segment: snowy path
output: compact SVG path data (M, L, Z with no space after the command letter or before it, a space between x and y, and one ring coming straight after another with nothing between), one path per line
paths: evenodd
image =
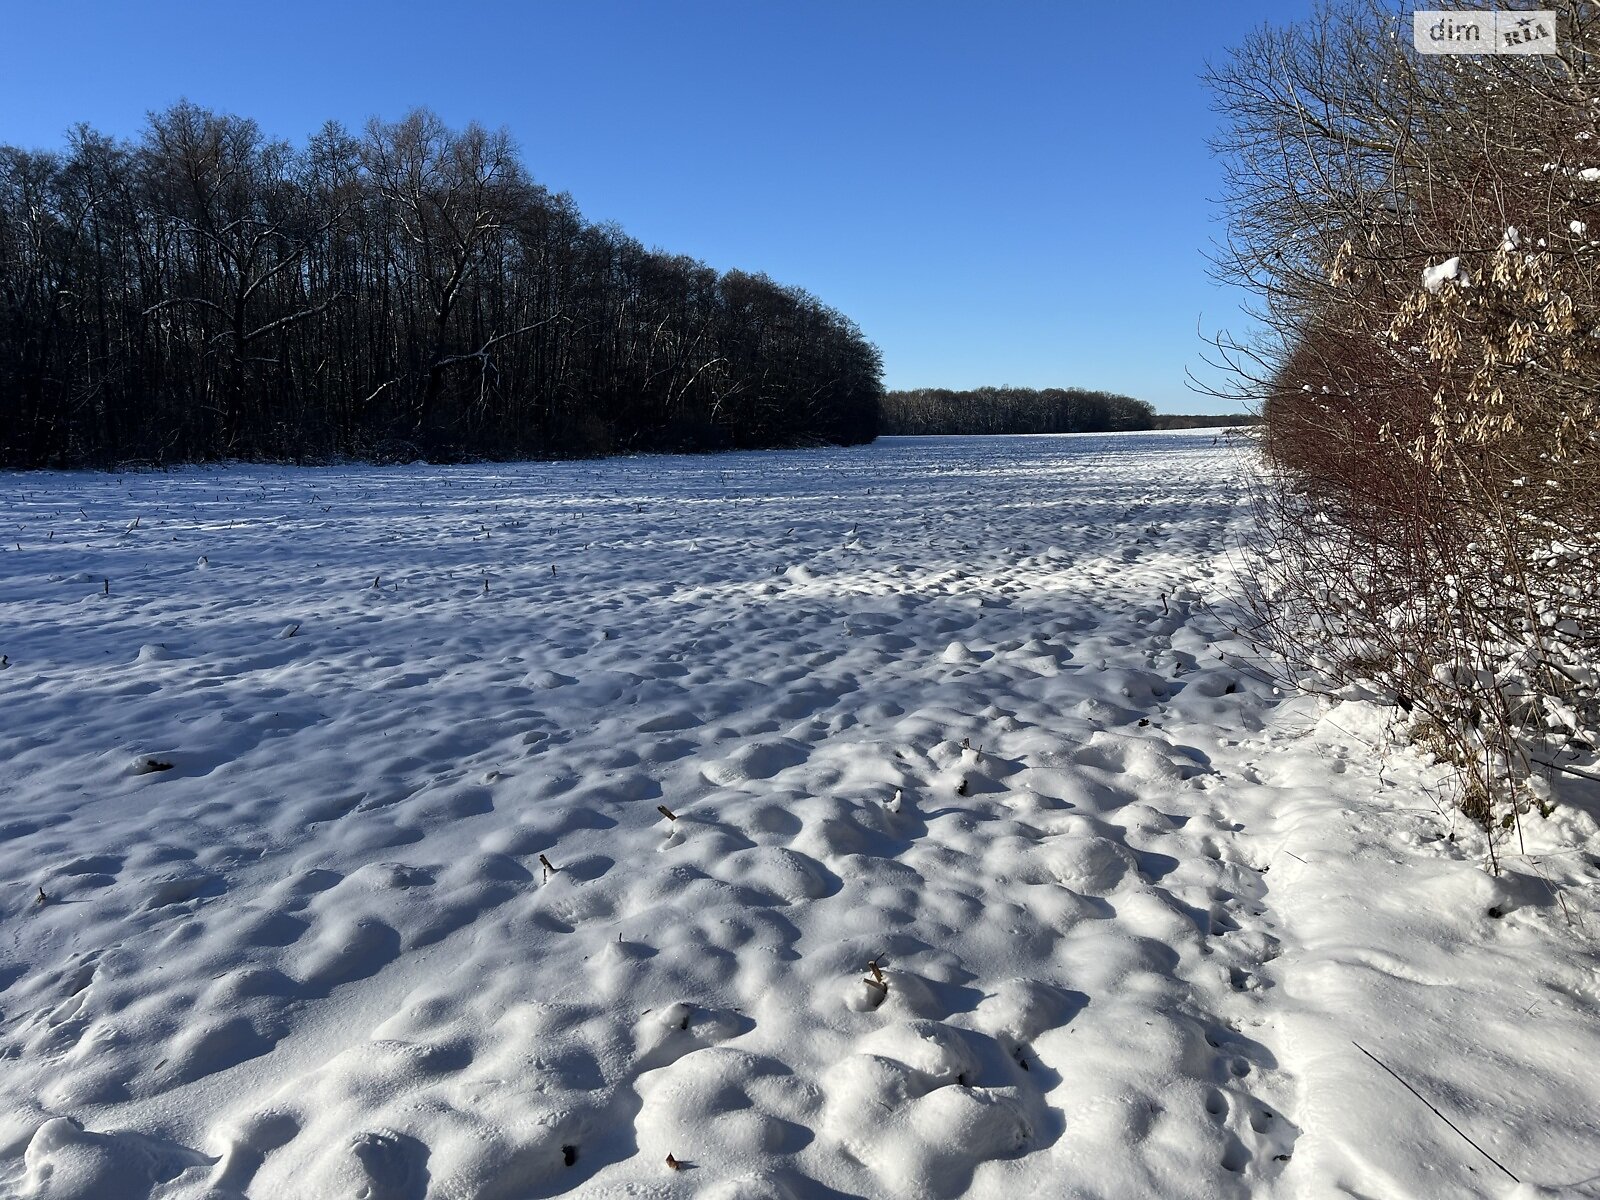
M1510 1181L1351 1045L1359 1037L1522 1177L1569 1184L1598 1173L1596 965L1595 822L1579 810L1550 823L1551 855L1529 865L1562 892L1476 871L1472 838L1428 801L1420 763L1376 781L1371 714L1282 699L1218 656L1234 646L1201 601L1227 582L1225 552L1242 510L1232 454L1204 435L890 440L861 450L499 467L188 470L164 476L5 476L0 633L0 1195L123 1198L674 1196L689 1197L1138 1197L1503 1195Z

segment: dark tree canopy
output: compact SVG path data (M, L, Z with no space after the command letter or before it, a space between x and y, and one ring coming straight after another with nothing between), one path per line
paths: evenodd
M1223 413L1219 414L1157 414L1153 419L1152 428L1158 430L1212 429L1219 428L1253 426L1262 423L1261 415L1249 413Z
M80 126L61 153L0 147L0 467L247 458L507 458L870 441L877 431L881 357L851 321L800 289L644 247L615 226L586 223L570 199L533 182L506 134L473 125L453 131L425 110L352 133L331 122L299 148L265 136L253 121L182 103L152 117L138 142L120 142Z
M1149 403L1116 394L1081 389L988 387L966 391L932 388L889 392L882 401L882 434L1000 434L1094 432L1151 429L1155 412Z

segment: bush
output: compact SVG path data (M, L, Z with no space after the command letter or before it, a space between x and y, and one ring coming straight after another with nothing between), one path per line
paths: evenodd
M1372 3L1326 6L1304 25L1258 31L1209 77L1229 130L1219 144L1228 168L1229 249L1216 263L1222 277L1254 291L1266 334L1248 349L1224 344L1240 397L1260 404L1264 417L1257 531L1245 571L1255 636L1293 666L1301 683L1333 690L1354 685L1396 706L1408 728L1460 769L1462 805L1488 828L1513 830L1529 807L1547 804L1552 772L1594 777L1600 713L1600 610L1593 568L1600 559L1600 155L1599 28L1582 3L1560 8L1561 57L1421 56L1412 51L1409 24Z

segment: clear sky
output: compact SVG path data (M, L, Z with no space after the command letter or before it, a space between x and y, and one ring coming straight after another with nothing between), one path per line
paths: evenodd
M615 221L644 243L800 285L855 319L884 353L887 386L1090 386L1141 396L1165 411L1215 411L1218 405L1185 389L1184 368L1200 369L1201 331L1242 327L1238 297L1208 280L1203 251L1216 234L1217 172L1204 140L1216 123L1197 73L1254 25L1300 16L1310 0L1109 0L528 0L522 3L187 0L3 0L0 15L8 47L0 84L0 140L36 148L60 146L64 129L80 120L119 136L137 133L147 112L182 98L255 118L268 133L299 141L331 117L356 128L369 116L397 117L413 106L430 106L450 122L508 126L535 177L572 195L589 219Z

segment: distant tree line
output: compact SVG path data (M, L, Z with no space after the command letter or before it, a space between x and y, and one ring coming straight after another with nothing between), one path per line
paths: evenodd
M130 144L79 126L62 153L0 147L0 465L18 467L140 460L572 456L640 449L695 449L870 441L877 431L881 357L851 321L800 289L646 248L615 226L585 222L570 198L533 183L504 131L452 130L426 110L352 134L331 122L300 148L266 137L253 121L183 103L151 117L144 135Z
M1004 387L986 387L964 391L937 388L891 391L882 400L880 433L918 435L1052 433L1094 432L1151 429L1155 418L1154 408L1147 402L1107 392L1057 388L1035 389Z
M1157 430L1180 429L1194 429L1251 426L1261 424L1262 418L1259 414L1234 413L1219 414L1157 414L1153 420L1152 428Z

